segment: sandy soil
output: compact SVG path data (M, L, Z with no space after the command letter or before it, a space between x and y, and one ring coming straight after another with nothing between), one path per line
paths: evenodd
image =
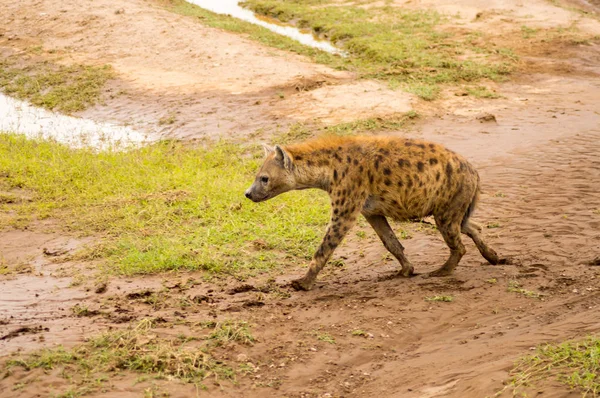
M122 123L179 138L226 137L240 137L257 130L318 117L336 122L409 111L412 96L390 90L385 85L375 82L356 82L352 74L339 72L309 62L304 58L263 46L235 35L203 26L193 19L176 15L164 10L159 3L137 0L124 4L111 0L103 0L86 3L78 1L27 1L18 3L3 2L0 20L0 46L6 53L19 52L36 45L43 45L44 49L57 54L58 62L110 63L120 76L111 89L112 93L126 92L111 99L107 97L105 105L83 112L81 116ZM175 115L176 123L166 127L158 126L158 120Z
M374 82L362 81L227 33L208 28L162 10L151 2L127 2L124 15L113 13L123 5L113 0L100 0L93 3L24 0L18 4L4 1L0 15L0 47L5 54L19 52L36 43L63 51L63 61L110 62L121 76L115 87L129 92L83 114L92 117L152 125L161 117L175 112L178 125L164 134L181 137L234 136L279 123L317 118L330 122L403 111L413 106L429 116L409 134L440 142L468 157L480 170L484 192L476 219L484 226L487 239L498 252L513 259L513 265L487 266L469 241L468 252L453 277L397 279L391 277L398 264L385 258L386 251L372 232L363 240L352 234L336 255L345 266L326 268L315 290L282 297L276 289L263 294L254 290L233 294L237 282L200 283L187 290L180 284L194 275L111 280L105 293L96 293L93 287L73 286L70 278L61 277L63 268L80 268L85 272L86 265L67 263L68 254L85 241L33 230L0 232L0 251L10 264L29 262L36 272L0 280L0 352L4 354L62 343L70 347L96 331L121 326L143 317L161 317L180 326L158 330L165 335L195 334L194 321L234 319L249 320L259 341L251 347L234 344L221 348L219 354L234 363L241 353L256 366L254 374L238 378L238 384L211 385L199 396L248 397L485 397L501 390L514 361L537 344L586 336L600 329L600 268L587 264L600 255L600 46L586 45L545 53L531 52L531 71L495 87L504 98L484 101L448 92L442 101L426 105ZM493 5L521 24L521 18L566 25L582 18L589 29L598 29L596 20L540 1L524 4L506 1ZM22 397L49 396L67 384L56 372L17 372L0 381L0 396ZM415 226L404 246L420 274L436 269L448 254L439 234ZM111 392L91 396L139 397L150 382L134 383L135 377L126 375L111 381ZM531 391L531 396L558 397L579 396L549 380ZM159 380L157 386L172 397L196 396L195 387ZM157 308L127 294L144 290L163 291L165 303ZM80 302L103 313L89 318L75 318L70 309ZM517 281L526 289L543 294L540 300L507 291L509 281ZM462 4L466 20L488 5L465 1L434 4ZM211 297L182 312L179 298ZM289 269L276 280L282 285L303 273L302 269ZM426 296L454 295L452 303L427 302ZM323 332L335 337L335 345L317 339ZM265 284L261 278L247 282L255 287ZM357 329L370 333L365 337L351 335ZM299 82L314 89L297 92ZM13 392L16 383L27 383L27 387ZM493 114L495 121L480 119L483 114ZM275 95L287 89L284 100Z

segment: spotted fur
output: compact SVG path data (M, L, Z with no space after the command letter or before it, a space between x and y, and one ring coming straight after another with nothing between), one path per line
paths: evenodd
M407 277L413 274L413 267L404 254L404 249L389 225L386 217L401 221L421 219L433 215L437 226L451 252L450 256L443 266L430 274L434 276L443 276L451 273L466 251L461 239L461 232L472 238L483 257L492 264L500 263L494 250L487 246L479 236L480 228L468 221L479 198L479 176L475 169L462 157L438 144L417 140L388 137L330 137L287 146L265 147L266 158L252 185L246 192L247 197L256 202L267 200L282 193L295 189L318 188L328 192L332 205L331 219L322 242L316 252L304 277L293 282L295 289L309 290L313 286L317 276L345 235L355 223L359 214L363 215L374 229L386 247L398 260L402 267L400 274Z

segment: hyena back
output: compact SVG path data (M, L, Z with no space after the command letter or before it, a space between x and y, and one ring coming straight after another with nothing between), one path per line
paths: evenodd
M345 235L355 223L360 212L374 229L386 248L397 258L402 267L400 274L407 277L413 274L413 267L404 254L404 249L388 223L386 216L396 220L419 220L430 215L434 216L436 224L451 252L450 257L441 267L429 275L440 276L450 275L466 251L461 239L462 232L473 240L483 257L491 264L499 264L498 256L479 236L480 228L469 221L479 196L479 176L475 169L462 157L438 144L417 140L387 137L331 137L288 146L265 147L266 158L252 185L245 193L246 197L255 202L265 201L287 191L298 189L317 188L327 191L331 199L332 208L331 217L324 237L310 264L307 274L292 283L293 288L305 290L311 289L319 273Z

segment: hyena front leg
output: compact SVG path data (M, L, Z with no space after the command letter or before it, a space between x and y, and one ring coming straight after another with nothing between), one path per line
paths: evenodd
M332 216L324 237L309 266L309 268L305 276L299 279L293 280L291 286L296 290L309 290L313 287L318 274L325 265L336 248L350 229L354 225L362 207L362 204L348 205L334 205L332 212Z

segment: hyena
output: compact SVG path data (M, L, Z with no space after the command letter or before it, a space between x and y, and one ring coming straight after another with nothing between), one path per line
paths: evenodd
M433 215L437 226L451 252L447 261L438 270L431 272L430 276L446 276L452 272L466 251L461 239L462 232L473 240L481 254L488 262L494 265L500 262L497 254L480 237L481 228L468 220L475 208L480 193L480 180L477 171L461 156L437 144L418 140L387 137L330 137L287 146L265 147L266 158L250 188L245 192L245 196L255 202L264 201L291 190L317 188L328 192L332 204L331 218L322 241L312 260L305 276L292 282L294 289L310 290L313 286L317 276L345 235L355 223L360 212L376 232L386 248L401 264L400 275L408 277L413 274L413 266L404 253L404 249L389 224L386 217L401 221L416 220Z

